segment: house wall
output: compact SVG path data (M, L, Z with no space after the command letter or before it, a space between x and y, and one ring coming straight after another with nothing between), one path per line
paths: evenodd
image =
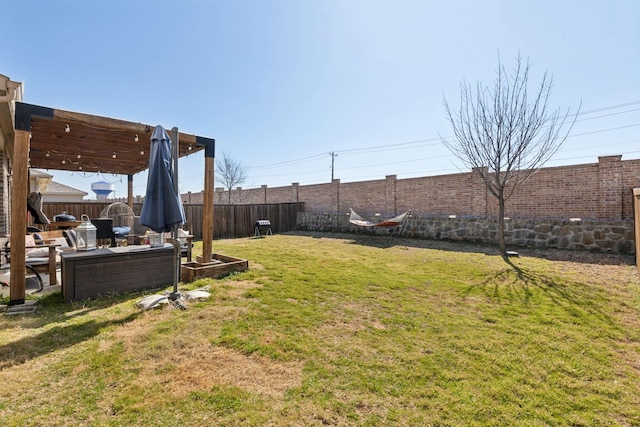
M6 156L5 152L0 152L0 238L10 234L10 189L9 162ZM0 245L5 244L3 240ZM0 139L5 137L0 135Z
M78 203L83 201L83 194L57 194L43 193L43 202L48 203L55 202L59 202Z
M0 239L0 248L4 248L8 239L7 237L10 233L10 202L11 198L10 165L10 160L7 154L8 147L13 145L13 141L9 141L9 136L14 135L13 122L13 105L11 103L2 105L0 109L0 146ZM4 266L6 262L3 251L0 259L0 265Z

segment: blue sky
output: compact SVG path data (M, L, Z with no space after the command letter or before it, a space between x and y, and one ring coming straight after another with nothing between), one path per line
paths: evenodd
M326 0L110 0L0 0L4 13L0 32L3 48L0 73L24 84L24 102L50 107L153 124L216 139L216 158L224 152L244 166L249 177L242 187L305 185L331 181L331 152L336 153L334 176L344 182L379 179L395 174L400 178L456 173L466 169L441 143L438 136L451 136L451 127L444 115L443 96L455 107L461 81L493 85L499 58L510 69L518 52L531 63L531 82L537 84L546 70L554 78L551 107L575 112L582 101L581 112L568 140L547 166L597 162L597 156L622 154L624 159L640 158L640 3L635 0L530 1ZM90 192L90 183L98 181L115 182L116 196L126 197L126 177L49 171L56 181ZM204 159L201 153L180 161L180 192L203 190ZM145 194L146 175L134 176L134 194Z

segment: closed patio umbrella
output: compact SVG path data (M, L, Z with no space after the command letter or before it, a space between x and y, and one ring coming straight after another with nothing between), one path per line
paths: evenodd
M185 216L183 207L174 185L174 175L172 159L171 140L164 128L156 125L151 137L151 144L147 188L140 216L140 223L157 232L163 232L172 231L177 227L185 223Z
M170 300L177 302L180 297L177 288L180 275L180 247L176 240L178 227L185 223L185 215L175 182L178 176L174 176L174 171L172 159L172 141L162 126L156 126L151 137L151 144L147 188L140 216L140 223L159 233L172 231L175 255L174 264L175 269L174 282L174 292L169 296Z

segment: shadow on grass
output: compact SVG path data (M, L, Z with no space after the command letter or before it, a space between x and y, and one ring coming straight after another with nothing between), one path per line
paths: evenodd
M400 246L458 252L479 253L492 256L500 256L497 245L475 242L463 242L447 240L430 240L417 238L388 236L368 234L361 234L330 232L318 232L297 231L285 233L287 234L305 236L317 238L351 239L353 244L385 249ZM554 261L564 261L580 263L606 265L635 265L635 258L633 254L627 254L571 250L554 248L537 248L520 247L512 249L522 256L538 258Z
M547 275L538 273L531 270L517 266L510 260L506 260L509 267L496 273L479 284L471 286L468 291L476 287L482 288L487 296L500 301L503 297L501 293L501 289L507 292L504 297L508 296L509 301L517 300L526 308L532 300L534 288L542 292L551 303L562 309L571 316L577 318L583 318L596 319L615 328L620 329L619 325L608 313L609 308L606 302L584 289L584 284L577 282L564 282ZM581 296L585 291L588 297Z
M35 335L32 334L26 337L6 343L0 347L0 370L14 365L21 364L38 357L55 351L69 347L92 338L100 334L104 328L125 324L134 320L139 315L138 311L121 318L101 321L91 320L84 322L61 322L60 324L44 330L40 333Z
M23 338L16 340L11 340L5 344L0 346L0 369L25 362L48 353L69 347L99 335L104 328L125 324L134 320L143 312L135 311L120 317L102 321L92 319L83 321L83 317L93 312L105 309L129 300L138 293L130 293L103 297L88 301L66 303L60 291L40 296L38 300L38 311L34 314L8 316L4 318L5 326L10 328L14 325L23 329L44 329L41 333L31 333ZM47 327L52 324L56 326Z
M405 237L352 233L321 232L294 231L285 234L310 237L314 238L345 239L351 240L351 244L366 246L384 249L401 246L418 248L444 250L459 252L472 252L483 253L489 255L498 255L498 248L490 245L485 245L471 242L465 243L441 240L430 240L409 238Z

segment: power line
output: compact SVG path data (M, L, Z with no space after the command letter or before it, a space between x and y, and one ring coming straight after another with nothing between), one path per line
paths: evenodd
M433 145L438 145L441 141L439 137L435 138L424 139L406 142L393 144L389 144L381 146L376 146L360 148L352 149L339 150L338 153L344 153L363 152L361 151L369 152L382 151L394 148L411 145L419 145L417 146L426 145L428 146ZM434 142L434 144L423 144L426 142ZM406 147L409 148L415 148L413 147Z
M593 134L606 132L610 131L623 129L633 127L640 126L640 123L635 123L637 124L634 124L623 126L605 129L588 132L581 133L579 134L575 134L567 136L567 138L571 138L581 136L589 135Z
M265 165L257 166L252 167L252 169L263 169L282 166L282 165L286 165L299 163L305 161L313 160L322 157L326 156L323 152L322 154L317 154L310 156L302 158L286 161L279 162Z
M578 115L592 114L593 113L615 109L636 105L640 104L640 100L636 100L638 101L632 101L627 103L619 104L611 106L594 109L585 111L581 111ZM636 110L631 110L634 111Z
M405 142L360 148L353 149L339 150L336 152L341 153L364 152L370 152L383 151L403 146L414 145L419 145L430 146L439 145L442 139L441 137L432 137L434 138L429 138ZM616 109L640 104L640 100L586 111L578 112L578 116ZM621 112L580 119L575 121L583 121L594 120L600 118L632 112L640 110L640 109L633 109ZM603 130L604 131L621 129L625 127L618 128L615 128ZM433 144L423 144L428 142L433 142Z
M577 119L576 122L580 122L588 120L590 120L618 115L636 111L640 111L640 108L636 108L638 109L627 110L620 112L613 113L587 118L581 119Z
M416 148L422 146L428 147L440 145L442 138L439 137L428 138L404 142L350 149L339 150L331 151L336 154L370 153L405 148ZM259 169L277 167L285 165L291 165L306 161L314 160L325 155L323 154L318 154L310 156L271 164L252 167L252 169ZM635 105L640 105L640 100L628 102L580 112L572 116L580 116L627 107ZM569 135L569 138L591 134L604 132L638 126L639 124L630 125L594 131L592 132ZM626 111L586 118L576 120L581 122L592 120L609 116L623 114L640 110L639 108ZM451 136L446 136L443 138L448 138Z

